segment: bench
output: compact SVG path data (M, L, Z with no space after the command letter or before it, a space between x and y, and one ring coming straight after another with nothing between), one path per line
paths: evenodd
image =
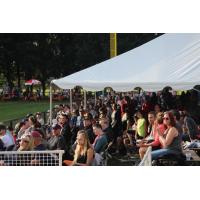
M165 155L155 160L154 160L152 165L155 166L184 166L186 165L185 160L185 156L180 154L181 155L170 154L169 155Z
M183 152L184 154L189 153L191 154L191 159L190 160L186 160L187 165L192 166L194 165L199 166L200 164L200 158L195 151L194 148L193 149L185 150Z
M194 153L195 151L197 155L200 156L200 148L189 148L189 149L194 151Z

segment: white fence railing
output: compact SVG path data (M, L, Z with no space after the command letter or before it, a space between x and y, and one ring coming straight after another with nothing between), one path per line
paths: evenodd
M139 164L139 166L151 166L152 164L152 157L151 156L152 148L153 147L149 146L142 160Z
M62 158L64 151L62 150L57 150L53 151L4 151L0 152L0 166L62 166Z

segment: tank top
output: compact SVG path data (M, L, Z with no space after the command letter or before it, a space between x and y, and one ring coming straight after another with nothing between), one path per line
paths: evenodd
M138 119L137 124L137 131L138 135L144 138L146 135L145 124L146 122L144 118L140 119Z
M77 163L86 164L87 160L87 153L84 155L79 155L78 160L77 158Z
M89 146L88 148L85 155L83 154L84 155L79 155L79 157L78 157L76 162L78 163L85 164L86 164L87 160L87 153L90 148Z
M181 141L181 135L179 132L178 134L173 140L171 144L166 147L166 148L177 152L177 153L181 153L182 152ZM163 136L165 139L166 137L168 133L168 132L171 128L167 130L166 130Z

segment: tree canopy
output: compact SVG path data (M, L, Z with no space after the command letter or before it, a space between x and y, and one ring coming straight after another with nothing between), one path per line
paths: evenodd
M69 33L64 34L56 33L46 33L44 34L40 33L28 34L29 33L10 34L4 33L0 35L0 71L6 79L9 86L12 88L15 82L20 89L21 87L21 80L27 80L33 78L40 80L42 82L43 90L44 91L46 85L51 77L58 78L65 76L86 68L93 65L109 59L110 54L109 39L109 33L75 33L77 34ZM159 36L161 34L142 33L144 34L119 33L117 36L117 50L119 55L133 48L143 44Z

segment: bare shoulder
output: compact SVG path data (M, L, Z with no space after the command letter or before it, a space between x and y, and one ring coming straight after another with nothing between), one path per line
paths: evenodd
M174 134L176 137L178 135L178 131L175 127L171 127L173 128L170 128L169 132L172 134Z
M87 151L87 153L94 153L94 150L91 148L90 147Z

